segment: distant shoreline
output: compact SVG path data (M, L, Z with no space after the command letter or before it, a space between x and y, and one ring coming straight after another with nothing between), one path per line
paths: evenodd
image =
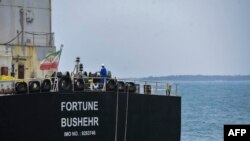
M141 78L139 79L146 80L162 81L164 80L181 81L245 81L250 80L250 75L170 75L168 76L158 76L156 77L152 76Z

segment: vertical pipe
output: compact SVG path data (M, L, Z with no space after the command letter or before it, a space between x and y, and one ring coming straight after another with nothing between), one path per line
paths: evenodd
M21 32L21 46L25 45L24 44L24 11L23 6L19 11L20 20Z
M50 27L49 32L50 34L52 31L52 14L51 10L52 12L51 5L51 0L49 0L49 10L48 8L49 12L49 14L50 18L49 16L50 20L50 26L49 29ZM51 37L50 36L50 38L51 38Z

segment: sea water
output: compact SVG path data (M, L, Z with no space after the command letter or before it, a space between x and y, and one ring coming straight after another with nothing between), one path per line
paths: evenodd
M250 81L185 81L181 82L178 82L179 86L179 94L182 98L182 114L181 141L223 141L224 136L223 133L223 128L225 124L250 124Z

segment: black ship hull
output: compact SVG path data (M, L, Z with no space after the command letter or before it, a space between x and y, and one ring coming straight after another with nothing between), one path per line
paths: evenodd
M151 95L133 94L105 92L86 92L82 93L70 93L66 94L52 93L32 94L22 95L0 96L0 140L3 141L84 141L82 140L89 141L180 141L181 127L181 98L173 96L161 96Z

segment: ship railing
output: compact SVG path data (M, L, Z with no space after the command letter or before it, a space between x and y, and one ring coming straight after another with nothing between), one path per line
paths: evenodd
M23 35L26 40L24 41L26 45L39 46L54 46L54 33L37 32L29 32L25 31L24 30ZM17 39L18 45L21 41L21 37L23 36L18 36L18 41Z
M96 76L98 77L86 77L82 78L84 79L85 86L85 90L88 91L98 91L98 90L102 91L106 91L106 87L105 87L107 83L110 79L111 78L104 78L100 77ZM102 80L103 78L103 82L101 82Z
M178 94L178 84L176 83L167 82L157 81L148 81L138 80L124 79L108 78L110 77L105 78L103 84L100 83L101 79L103 79L103 78L99 76L97 77L86 77L86 75L83 79L84 81L84 91L114 91L114 86L110 86L112 83L116 85L116 90L120 92L127 92L129 88L127 87L131 87L130 90L130 92L135 93L145 94L160 95L166 95L168 96L173 95L177 96ZM74 86L75 86L74 81L73 82L73 91L77 91ZM74 80L81 79L83 78L75 77L74 76ZM119 88L122 87L124 88Z
M142 80L124 79L118 79L118 80L126 82L132 82L136 84L139 84L139 93L144 94L158 95L177 96L178 94L178 83L174 82L155 81Z
M27 94L37 92L42 92L41 87L42 84L45 79L43 78L31 78L29 79L22 79L4 80L0 80L0 95L10 95L20 93L25 93Z
M126 92L142 94L155 95L168 95L166 96L174 95L178 95L178 84L176 83L153 81L134 80L128 79L105 78L103 83L104 84L100 83L102 77L76 77L70 78L71 82L61 82L59 85L59 81L57 77L53 77L45 79L41 78L21 80L0 80L0 94L10 94L25 93L29 94L32 93L55 92L69 92L98 91L109 91ZM43 88L44 86L44 82L47 82L47 85L51 85L45 91ZM21 87L27 87L25 89ZM62 87L68 87L66 89ZM64 86L57 86L62 85Z
M143 81L144 85L145 86L149 86L147 85L151 86L152 92L156 94L166 94L168 96L173 95L177 96L178 94L178 83L169 82L155 81Z
M14 92L15 80L0 80L0 95L13 94Z

